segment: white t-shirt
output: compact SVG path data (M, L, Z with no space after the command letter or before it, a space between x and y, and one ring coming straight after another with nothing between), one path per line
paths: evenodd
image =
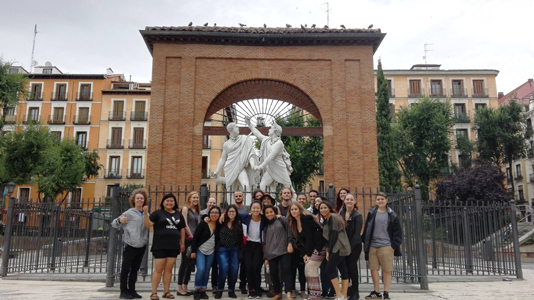
M247 237L247 241L256 242L261 242L260 236L261 232L260 229L260 225L261 221L256 222L252 220L251 219L249 226L248 234Z

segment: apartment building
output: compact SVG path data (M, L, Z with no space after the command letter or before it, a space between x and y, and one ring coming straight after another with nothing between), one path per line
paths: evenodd
M514 198L519 203L525 203L532 207L534 200L534 137L530 137L526 142L530 145L530 149L528 152L527 158L515 160L512 166L506 164L506 173L508 182L511 182L511 177L513 176L515 188L515 193ZM525 111L524 113L527 120L527 128L525 129L532 131L534 119L534 79L529 79L507 94L499 93L499 105L505 105L513 99L525 106ZM510 191L511 189L511 184L507 184Z
M498 97L496 85L496 77L500 71L488 69L442 69L440 64L417 64L408 69L384 70L384 75L388 82L390 93L390 106L393 113L402 106L412 105L417 102L420 97L427 96L450 101L456 122L453 127L453 133L451 137L453 148L450 152L450 165L455 164L461 167L464 163L464 158L460 152L455 149L456 136L463 135L474 141L476 137L473 128L476 110L483 107L498 107ZM448 168L444 170L444 174L448 174L452 171ZM376 70L375 72L375 87L376 85Z
M100 161L104 168L96 181L96 196L109 196L111 186L118 181L121 185L130 184L145 184L146 154L147 150L150 98L151 91L150 84L130 82L113 82L109 89L102 90L102 105L100 119L98 146Z

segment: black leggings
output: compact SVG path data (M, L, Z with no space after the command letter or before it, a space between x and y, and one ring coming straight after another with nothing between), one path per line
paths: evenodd
M296 282L297 277L296 275L298 269L299 276L298 277L300 285L300 291L306 291L306 280L305 271L304 273L305 266L302 253L299 250L295 249L293 253L291 255L291 271L292 281L294 284L295 290L296 288Z
M282 277L285 288L285 293L293 291L293 281L290 270L291 262L292 259L291 254L287 253L286 254L279 256L269 260L269 264L271 279L275 293L279 295L282 291L281 289L282 283L280 279L279 265L280 263Z
M326 273L328 277L329 281L333 279L338 278L338 268L340 274L341 272L341 276L342 280L348 280L349 278L348 274L347 265L345 261L345 257L341 257L338 252L334 253L330 253L329 255L329 259L326 266Z
M179 268L177 284L180 285L184 284L187 285L190 279L191 271L192 273L192 267L190 266L194 265L194 260L187 258L186 253L188 251L185 251L181 253L181 263ZM187 250L187 248L191 243L187 237L185 240L185 247Z
M359 293L359 280L358 263L362 249L362 243L358 243L352 250L350 255L345 258L346 262L346 264L348 267L348 274L350 278L352 286L352 291L357 293L358 291Z
M144 254L146 249L146 245L142 247L138 248L137 248L128 245L124 248L122 265L120 279L120 286L121 292L128 291L135 291L135 286L136 284L138 271L140 268Z
M246 272L250 290L253 291L260 291L261 285L261 272L263 261L263 255L262 244L258 242L253 242L247 241L244 254L246 263Z

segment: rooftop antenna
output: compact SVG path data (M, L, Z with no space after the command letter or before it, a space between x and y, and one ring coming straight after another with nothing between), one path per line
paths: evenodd
M34 63L34 54L35 44L36 36L38 32L37 30L37 26L35 23L34 31L33 44L31 57L30 72L31 73L33 73Z
M428 52L433 51L435 50L431 49L428 49L428 46L434 45L433 44L425 43L424 46L424 51L425 55L423 57L424 61L425 59L425 64L427 64L427 60Z
M326 3L327 8L325 12L326 12L327 16L327 26L329 26L329 16L331 9L329 9L329 2L324 3L321 5L325 5Z

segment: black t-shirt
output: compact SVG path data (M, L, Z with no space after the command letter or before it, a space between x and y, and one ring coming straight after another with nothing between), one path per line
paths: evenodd
M158 250L180 250L180 230L185 227L185 222L182 215L178 210L172 213L160 209L153 212L149 217L150 221L154 223L153 241L151 251Z

